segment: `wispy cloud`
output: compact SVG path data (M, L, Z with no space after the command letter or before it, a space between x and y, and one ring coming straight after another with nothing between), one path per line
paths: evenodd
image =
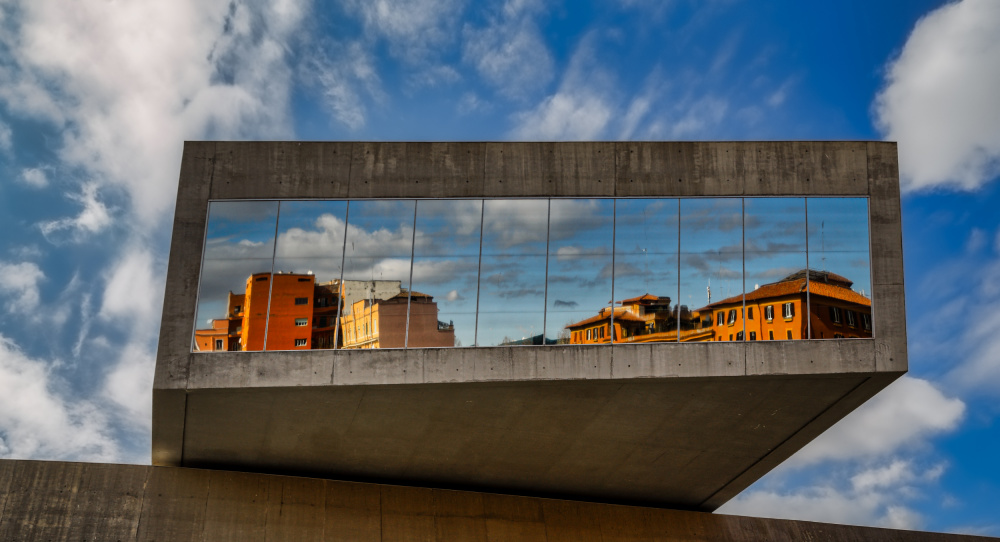
M79 203L82 207L79 215L40 223L39 227L44 236L52 242L59 242L65 240L81 241L91 234L97 234L112 224L112 217L111 213L104 203L98 199L98 183L92 182L83 185L79 194L66 194L69 198Z
M384 39L388 44L391 54L407 62L415 64L423 64L428 62L439 54L441 48L454 42L457 27L465 5L465 0L376 0L372 1L350 0L345 3L348 10L359 16L366 33L371 39Z
M904 189L915 190L943 186L973 189L1000 175L1000 70L1000 3L990 0L964 0L947 4L925 16L917 23L898 56L887 67L884 87L875 99L874 110L878 128L887 139L898 141L900 171Z
M330 112L335 120L353 130L363 127L366 121L366 112L365 97L380 100L385 98L371 52L360 42L345 43L327 42L322 46L318 46L316 51L304 65L305 80L317 88L321 94L323 104Z
M544 9L540 2L523 0L506 0L501 4L494 4L486 26L478 27L468 24L463 28L463 59L474 67L487 82L508 97L522 98L546 86L552 78L554 61L535 19Z
M529 140L590 140L600 138L613 118L614 104L611 94L611 75L594 59L594 47L597 36L592 33L583 39L575 51L557 92L546 97L532 109L515 115L516 124L511 134L514 139Z

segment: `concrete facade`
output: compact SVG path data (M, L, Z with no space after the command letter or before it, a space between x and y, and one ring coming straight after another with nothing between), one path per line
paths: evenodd
M712 541L803 540L917 542L987 540L977 537L746 517L467 492L185 468L0 460L0 540L59 540L178 541L261 540L319 541L323 540L392 541L611 541L662 540Z
M185 145L172 242L154 387L153 460L156 465L218 467L534 495L713 511L907 370L898 174L895 144L878 142L532 143L366 143L190 142ZM869 198L874 338L833 341L650 344L642 345L466 348L422 350L195 353L190 352L203 238L209 200L304 198L476 198L563 197L859 196Z

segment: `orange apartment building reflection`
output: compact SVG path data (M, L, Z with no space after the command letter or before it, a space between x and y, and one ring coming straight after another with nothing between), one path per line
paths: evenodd
M703 329L698 324L699 320L698 313L690 311L687 306L671 306L671 297L655 296L647 293L641 296L626 299L617 303L619 307L603 307L596 316L566 326L570 333L569 344L595 344L611 342L613 333L615 342L676 342L679 336L681 342L706 340L711 331Z
M852 290L853 281L829 271L801 270L787 276L778 282L763 285L744 295L737 295L706 306L700 311L712 318L704 321L712 326L714 341L743 340L745 331L746 340L797 340L808 338L810 324L813 339L843 338L868 338L872 336L870 299ZM807 307L807 287L808 291L809 320L803 317Z
M761 286L752 291L715 302L695 311L689 311L685 306L670 308L670 299L649 294L621 301L613 310L609 307L602 308L598 315L567 326L571 344L588 344L610 342L613 328L615 342L676 342L705 341L777 340L800 340L808 335L807 322L803 315L807 306L807 272L812 338L856 338L871 337L871 303L868 298L852 290L853 281L829 271L801 270L773 283Z
M406 329L407 290L400 288L400 281L341 281L316 282L312 273L255 273L248 277L243 295L229 292L226 318L212 320L209 328L195 330L195 349L199 351L255 351L264 349L266 336L266 350L291 350L347 348L381 348L402 347ZM454 328L437 321L437 306L427 294L413 293L411 301L410 346L454 346ZM377 325L380 319L390 326L379 334ZM338 327L338 310L345 299L341 323Z

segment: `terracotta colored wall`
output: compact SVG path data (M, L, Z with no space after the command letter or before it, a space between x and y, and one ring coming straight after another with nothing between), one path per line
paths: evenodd
M804 296L784 296L752 301L746 304L747 309L753 308L753 319L747 319L745 329L745 339L750 341L750 332L754 332L757 340L770 340L770 333L773 332L774 340L788 340L788 331L792 332L791 340L800 340L806 338L805 309ZM720 341L737 340L737 333L744 330L743 305L741 303L721 306L713 310L712 321L713 336L711 340ZM792 302L794 307L794 317L787 320L783 317L783 310L782 305L788 302ZM770 322L764 318L764 308L769 305L774 309L774 317ZM735 308L737 312L736 321L731 326L728 322L728 311ZM722 326L716 325L719 311L723 313L724 322Z
M249 276L246 282L241 340L243 350L262 350L264 346L264 336L266 325L267 306L270 286L270 276L266 273Z
M267 350L284 350L309 349L311 340L313 304L314 300L314 277L310 275L288 274L273 274L269 316L267 327ZM302 326L295 326L295 319L306 319L306 324ZM302 346L295 346L296 339L306 341ZM306 303L299 305L295 304L296 299L304 299Z

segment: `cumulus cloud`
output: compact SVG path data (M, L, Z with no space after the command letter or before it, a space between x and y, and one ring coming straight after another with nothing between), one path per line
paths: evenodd
M77 1L70 11L59 0L39 0L4 8L5 26L0 41L9 55L0 65L0 98L13 112L49 122L60 129L59 157L68 168L81 168L97 183L123 187L131 198L135 216L148 226L164 216L174 199L178 159L184 139L235 138L252 131L260 136L288 135L287 106L291 71L286 65L287 45L304 16L306 0L254 4L224 0L118 4L94 0Z
M0 334L0 458L67 459L110 462L119 459L119 450L109 431L106 415L93 402L69 400L57 391L58 383L53 380L48 363L28 356L9 338Z
M6 298L6 309L11 313L32 316L37 316L40 300L39 283L45 280L45 275L38 265L32 262L8 263L0 261L0 297Z
M974 189L1000 174L1000 68L1000 3L990 0L964 0L944 5L918 21L898 57L889 62L885 77L885 85L875 98L874 109L877 126L887 139L898 141L900 171L904 188L913 190L944 186Z
M965 403L960 399L947 397L927 380L907 376L903 376L861 407L857 409L795 454L787 463L791 467L802 466L826 460L843 460L877 456L892 453L904 445L918 443L930 436L953 430L958 426L965 412Z
M931 486L941 474L943 467L939 465L923 468L908 461L892 460L887 463L861 469L845 483L829 480L814 486L803 487L787 491L768 489L748 491L719 508L719 513L861 525L865 525L899 529L919 529L923 523L923 517L908 504L919 494L920 488Z

